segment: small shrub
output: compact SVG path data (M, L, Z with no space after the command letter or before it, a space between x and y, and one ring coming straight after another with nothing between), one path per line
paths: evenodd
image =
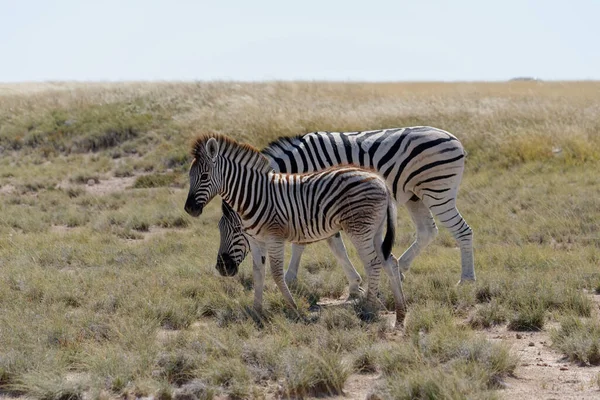
M503 306L496 301L491 301L491 302L482 304L476 308L474 313L469 320L469 324L474 328L487 328L504 323L507 319L507 311Z
M321 260L321 261L305 263L307 264L302 267L308 272L311 274L316 274L323 270L329 270L334 268L334 264L328 261L325 261Z
M75 175L69 178L70 183L81 184L86 184L91 181L93 181L97 185L100 181L99 176L95 174L88 173L82 172L80 172Z
M192 304L185 302L176 302L163 302L148 306L150 307L147 312L148 316L155 318L159 322L160 326L166 329L176 330L186 328L192 323L195 318L195 310Z
M527 304L520 309L509 319L508 329L515 331L540 331L544 327L546 308L538 304Z
M600 365L600 325L597 321L589 319L582 320L573 316L569 316L561 321L560 329L552 331L553 346L563 352L570 360L590 365Z
M431 301L423 305L417 305L411 309L406 318L405 325L405 329L408 334L412 336L418 335L419 332L430 332L437 324L445 324L452 320L452 312L448 307L443 304Z
M144 239L144 236L136 232L129 229L116 229L114 232L119 238L129 240L140 240Z
M362 346L356 351L354 353L352 357L352 366L354 371L360 373L373 373L377 371L377 364L378 354L374 346Z
M353 329L360 325L360 322L352 311L344 307L333 307L325 310L322 315L321 320L325 326L329 330L348 330Z
M579 290L568 290L562 297L563 300L561 306L563 310L581 317L585 317L587 318L591 317L592 309L593 306L592 301L586 294Z
M179 388L174 391L172 396L174 400L212 400L216 394L215 389L209 386L200 380L193 380L190 382L185 384Z
M286 395L300 397L309 396L340 395L350 372L350 368L342 362L341 355L330 351L324 352L322 351L318 352L307 349L303 349L299 351L289 352L285 358L283 369L285 378L284 383L284 390Z
M179 353L175 354L163 354L158 361L158 365L161 369L160 373L168 382L179 386L192 380L194 376L194 371L197 367L192 357L184 353Z
M382 373L386 376L395 376L402 374L419 365L423 364L424 360L418 349L411 345L405 345L389 344L378 349L377 361Z
M178 180L179 174L170 173L164 174L155 173L137 177L133 185L133 188L150 188L165 187L172 186L176 184Z
M0 354L0 392L5 391L11 391L15 389L14 386L17 382L21 372L25 369L26 357L24 354L20 354L13 350L8 350Z
M69 187L65 189L65 191L69 197L70 198L76 198L84 194L85 194L85 190L79 187L77 187L69 186Z
M157 225L163 228L184 228L188 227L191 223L189 217L180 213L170 213L172 214L163 215L159 216L156 222Z
M485 303L490 302L493 298L500 297L502 293L502 288L498 284L494 284L487 282L477 288L475 295L476 299L478 303Z
M367 301L366 297L352 303L355 312L361 321L368 323L375 323L380 321L379 308L379 304L373 304Z
M134 171L132 166L128 165L122 165L117 168L113 173L114 176L118 178L130 177L134 175Z
M249 367L257 382L268 380L276 380L279 375L279 371L278 364L280 360L280 356L281 346L273 339L271 339L266 342L254 340L245 343L243 348L241 357L244 363Z
M228 394L229 398L236 399L244 399L249 397L250 389L250 377L247 367L239 360L240 359L222 359L205 366L202 376L205 376L212 385L221 387Z
M81 382L71 382L66 380L56 372L52 373L45 373L31 372L23 375L21 382L17 387L31 397L44 400L83 400L84 386Z
M150 224L148 221L136 216L135 216L130 220L129 220L126 226L126 228L132 229L136 231L143 232L148 232L150 228Z
M439 367L416 371L411 371L401 376L391 376L387 377L384 388L376 391L375 395L379 394L381 398L401 400L424 400L439 399L456 400L468 398L476 398L472 395L479 393L483 389L478 382L463 374L454 374L445 370L444 368Z
M166 168L180 168L186 166L190 162L190 158L187 149L183 148L178 151L172 151L162 158L163 163Z
M316 306L320 299L319 288L314 285L310 285L305 282L300 281L296 280L289 285L290 290L292 294L295 298L302 297L306 299L310 306Z

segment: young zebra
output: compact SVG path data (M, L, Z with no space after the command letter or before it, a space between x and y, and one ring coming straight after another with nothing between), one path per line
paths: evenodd
M331 167L320 172L301 174L286 174L273 171L267 159L258 150L218 134L199 136L193 147L193 161L189 171L190 189L184 210L193 216L200 216L205 205L218 193L228 205L240 215L242 227L250 238L250 244L264 254L268 254L273 277L288 304L293 308L297 308L283 277L284 245L286 241L303 244L326 239L344 230L354 245L365 266L368 278L367 301L374 305L378 288L380 271L382 266L389 276L395 302L397 327L402 325L406 311L406 307L396 261L390 252L395 237L396 206L383 179L373 172L350 166ZM254 307L259 313L262 309L262 296L264 281L264 257L254 262L253 274L255 287ZM383 231L387 223L387 231L382 241Z
M461 251L461 282L475 280L472 244L472 231L456 208L456 197L463 173L465 152L457 138L445 131L431 127L411 127L361 132L315 132L295 137L283 137L273 142L262 151L277 172L309 172L340 164L354 164L373 169L379 173L393 190L396 201L405 205L417 229L416 239L398 260L400 269L404 272L408 270L413 260L435 237L437 229L432 213L440 219L441 224L451 232L459 244ZM217 266L218 270L235 271L246 256L250 246L243 233L239 216L224 202L222 206L223 215L219 223L221 238ZM361 279L349 260L341 236L328 238L328 244L341 264L350 284L350 295L357 295ZM300 244L292 244L292 257L284 279L289 283L296 279L300 258L305 246ZM261 254L253 249L253 258L260 258Z

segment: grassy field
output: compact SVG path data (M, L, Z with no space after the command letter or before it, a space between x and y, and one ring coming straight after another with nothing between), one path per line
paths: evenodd
M150 396L161 399L305 397L349 393L350 382L363 382L372 398L487 399L502 397L504 380L515 372L520 360L505 342L487 340L485 332L496 327L518 332L544 331L551 335L553 349L569 358L573 365L600 365L600 328L594 296L600 288L600 82L424 83L313 83L57 83L0 85L0 397L24 396L52 400L132 398ZM324 243L314 244L304 255L294 295L303 311L300 321L285 308L283 298L269 276L266 287L266 322L258 325L247 312L252 302L251 260L245 261L237 278L223 278L215 271L220 203L215 199L198 220L184 214L190 141L201 131L218 131L260 147L277 137L319 130L359 130L429 124L453 132L468 149L465 175L457 207L474 230L476 283L456 287L460 274L459 250L444 228L408 271L404 287L409 307L404 333L392 330L385 312L375 321L363 322L351 305L337 304L347 293L345 277ZM399 209L399 233L393 250L397 257L411 243L415 231L405 211ZM394 307L386 278L381 285L383 306ZM351 247L349 255L364 278L364 270ZM308 309L319 301L330 304L314 311Z

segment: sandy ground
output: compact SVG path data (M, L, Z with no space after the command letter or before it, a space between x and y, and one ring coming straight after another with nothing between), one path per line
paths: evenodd
M102 195L111 193L115 192L119 192L131 187L135 183L136 176L129 177L121 177L123 178L112 177L107 179L103 179L98 182L95 182L92 180L85 185L86 191L92 194L97 195Z
M558 352L550 348L551 342L548 331L519 333L510 332L503 327L484 332L490 341L501 341L510 345L513 352L521 358L514 377L510 377L505 380L506 387L498 392L504 399L521 399L525 400L534 399L600 399L600 387L597 380L600 375L600 366L588 367L575 364L568 361Z

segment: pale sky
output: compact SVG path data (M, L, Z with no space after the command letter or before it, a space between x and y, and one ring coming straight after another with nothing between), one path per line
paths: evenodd
M0 82L60 80L238 80L245 81L270 80L407 81L504 80L519 76L530 76L548 80L600 79L600 0L500 0L496 1L478 0L339 0L246 0L185 1L181 0L0 0Z

